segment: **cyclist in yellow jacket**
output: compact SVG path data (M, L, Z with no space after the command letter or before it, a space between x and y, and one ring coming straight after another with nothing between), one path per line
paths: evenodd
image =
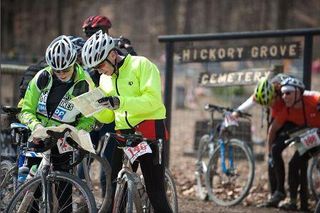
M115 128L118 132L126 134L138 131L146 138L161 138L166 140L168 136L164 121L166 114L166 110L162 101L160 73L156 65L144 57L127 55L123 56L119 55L115 48L115 41L105 33L99 31L91 36L86 42L82 51L82 60L85 66L96 69L102 74L100 78L100 86L105 93L106 97L99 100L98 102L107 108L93 116L101 122L106 123L115 120L116 127ZM167 200L164 185L164 163L160 164L153 161L156 145L152 144L150 146L154 153L139 156L139 161L144 178L148 195L155 212L172 212ZM114 180L122 166L122 151L116 148L113 150L112 173L112 179Z

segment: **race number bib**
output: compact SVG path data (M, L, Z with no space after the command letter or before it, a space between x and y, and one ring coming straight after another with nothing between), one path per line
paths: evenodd
M63 142L63 138L59 139L58 138L57 144L60 155L61 154L68 152L73 151L73 148L64 141Z
M143 155L147 153L152 153L152 151L150 147L147 143L148 142L141 142L141 143L134 147L126 147L124 150L125 154L127 155L131 163L133 163L138 157Z
M317 128L315 128L310 130L306 133L301 135L301 142L306 149L308 150L315 147L320 145L320 140L317 132Z

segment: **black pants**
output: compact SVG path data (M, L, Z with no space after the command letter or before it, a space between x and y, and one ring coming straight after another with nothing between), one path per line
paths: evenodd
M144 179L148 196L155 211L156 212L163 213L172 212L172 211L166 197L166 193L164 183L164 177L165 177L164 173L165 169L164 164L154 164L153 159L153 154L146 154L137 158L138 162L139 162ZM113 154L112 163L112 177L111 175L113 186L113 193L112 197L114 197L116 185L115 181L118 173L121 169L123 152L122 150L115 147ZM133 167L136 171L138 164L135 163ZM154 154L155 150L156 151L151 144L151 148Z
M288 140L288 138L287 134L284 134L285 132L293 129L297 127L295 124L288 122L286 123L285 123L281 129L277 132L275 140L272 146L272 152L271 152L274 164L272 168L268 169L270 170L269 177L274 176L275 178L270 179L271 186L271 190L276 190L281 192L285 194L284 184L285 180L285 169L284 162L282 156L282 154L283 150L289 145L284 143L287 138Z
M289 172L288 181L289 185L290 197L293 201L297 199L297 193L299 185L300 185L300 194L301 208L307 209L308 205L308 196L309 198L308 189L308 181L307 176L308 160L309 160L311 156L308 152L300 156L300 155L297 150L291 159L289 163Z
M168 213L172 212L166 196L165 185L164 187L165 173L165 168L164 164L165 160L164 149L162 151L162 162L163 163L159 164L157 156L158 150L156 144L151 144L150 147L152 149L152 153L143 155L137 158L143 175L146 187L147 193L155 213ZM123 151L114 146L111 163L112 171L111 175L113 186L113 193L112 198L114 197L116 185L115 181L118 173L122 167L122 161ZM165 125L163 120L157 120L153 123L151 122L150 128L146 128L148 133L153 132L156 138L166 138L166 130ZM127 134L134 133L135 130L121 130L120 133ZM137 168L137 164L134 164L133 169L136 170ZM144 135L143 129L141 132Z

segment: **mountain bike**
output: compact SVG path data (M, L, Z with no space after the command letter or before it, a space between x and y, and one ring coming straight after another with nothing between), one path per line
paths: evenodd
M11 123L10 127L7 129L9 133L10 137L9 142L10 140L10 145L15 147L16 151L14 151L14 155L10 155L10 158L6 155L1 155L0 174L0 211L4 210L9 203L11 198L17 189L18 187L18 167L21 166L19 161L19 157L23 155L24 157L24 149L26 146L26 142L30 132L26 126L22 124L18 123ZM5 106L1 106L2 110L8 115L6 116L13 118L20 112L20 108ZM11 121L14 120L15 122L15 119L10 119Z
M118 141L118 147L124 150L122 169L119 172L117 178L117 183L114 200L113 209L113 213L119 212L125 210L125 212L145 212L143 213L153 212L152 207L147 195L142 175L140 175L133 171L131 164L135 161L137 157L150 152L151 150L148 144L155 143L158 147L158 157L159 163L162 163L162 157L161 155L163 143L162 139L152 140L144 138L140 135L136 134L127 134L107 133L106 142L107 144L108 138L113 137ZM174 213L178 212L178 205L177 194L175 184L170 172L167 168L165 171L165 183L167 198L172 209Z
M73 153L74 157L73 158L74 162L69 166L72 168L82 162L83 166L83 179L87 184L94 196L98 210L98 212L105 212L111 204L111 168L107 160L96 154L90 153L80 149L78 154L75 149ZM31 132L28 127L20 123L11 123L10 128L11 136L12 138L11 143L17 145L17 155L15 160L11 159L1 161L0 188L0 206L3 211L9 203L11 198L18 187L17 178L19 158L20 154L26 157L42 157L42 153L37 153L33 151L27 150L27 141ZM97 171L101 170L105 175L105 179L106 183L104 189L97 185ZM20 108L6 106L1 109L6 113L16 116L20 112ZM100 192L104 190L104 194Z
M319 200L320 196L320 155L319 157L320 149L320 145L319 128L308 128L302 127L291 131L287 133L290 137L284 142L287 144L294 145L296 149L299 153L301 155L308 153L311 159L311 163L308 168L307 174L309 189L316 200Z
M248 194L253 182L255 170L255 165L252 151L246 142L240 140L232 137L232 132L238 125L237 120L232 117L231 114L235 109L208 104L205 106L205 110L210 112L209 132L200 139L197 156L195 176L196 180L196 193L199 198L204 200L209 199L218 204L224 206L231 206L240 203L246 196ZM214 112L221 114L223 119L216 124L214 124ZM239 112L239 117L246 118L250 118L249 114Z
M70 144L70 142L66 139L71 136L69 129L66 129L62 132L54 132L47 129L47 133L50 137L44 140L44 147L33 150L31 151L39 152L43 154L41 162L34 178L30 179L21 185L13 197L7 208L7 212L28 212L32 210L34 212L57 212L68 209L72 212L88 212L93 213L97 212L95 200L88 186L77 177L69 173L58 171L53 171L51 160L51 150L56 144L59 139L63 144L67 143L73 147L78 149L82 149L74 143Z

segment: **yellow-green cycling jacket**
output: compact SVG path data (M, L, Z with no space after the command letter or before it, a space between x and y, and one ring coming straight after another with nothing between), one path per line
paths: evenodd
M75 64L75 70L74 83L64 96L52 115L48 115L46 106L49 92L52 86L52 78L53 72L51 68L47 67L37 73L33 79L30 82L23 101L22 108L19 118L20 121L25 124L33 131L36 125L41 123L44 127L53 126L57 126L63 123L69 124L74 126L78 129L82 129L87 131L91 131L96 120L92 117L86 118L78 111L70 101L74 97L89 91L91 89L95 87L88 73L84 71L80 65ZM50 98L56 98L51 96L50 96Z
M94 117L102 123L109 123L115 120L116 130L131 129L144 120L155 120L164 119L166 115L165 107L162 101L161 84L160 73L156 66L146 58L141 56L131 56L129 53L124 59L123 64L118 69L118 75L114 74L111 76L101 75L100 80L100 88L104 91L106 96L117 96L120 101L120 107L116 110L112 111L107 109L95 114Z

